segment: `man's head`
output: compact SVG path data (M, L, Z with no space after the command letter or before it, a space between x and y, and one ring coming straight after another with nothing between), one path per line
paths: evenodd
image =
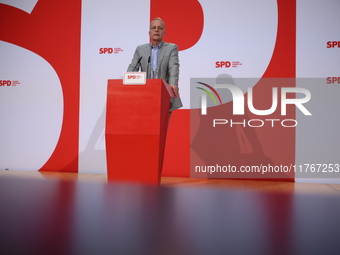
M158 44L162 41L165 34L165 24L163 20L161 18L157 17L150 22L150 26L149 35L151 39L152 42Z

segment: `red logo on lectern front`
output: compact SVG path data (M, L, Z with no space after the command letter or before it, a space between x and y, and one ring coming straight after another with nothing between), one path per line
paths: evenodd
M327 82L325 83L330 84L337 84L335 83L340 84L340 77L327 77Z
M128 74L127 79L140 79L143 77L140 75L129 75Z

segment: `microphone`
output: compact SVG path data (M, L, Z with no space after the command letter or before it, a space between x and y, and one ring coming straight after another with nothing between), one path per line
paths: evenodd
M150 55L148 59L147 72L147 78L149 76L150 79L149 72L150 58Z
M134 73L136 69L136 66L137 68L140 63L142 58L142 56L141 56L138 61L136 65L133 70Z

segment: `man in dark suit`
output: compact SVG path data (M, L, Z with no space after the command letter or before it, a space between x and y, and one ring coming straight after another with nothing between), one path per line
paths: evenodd
M178 89L179 69L178 47L176 44L163 42L163 38L166 32L165 22L160 18L156 18L151 21L150 26L149 35L151 39L151 43L144 44L137 47L131 63L128 68L128 72L136 71L140 68L142 72L147 72L147 78L153 78L162 79L172 87L175 95L178 96L179 88ZM172 105L171 109L176 109L183 106L179 97L172 99ZM138 62L141 57L140 63Z

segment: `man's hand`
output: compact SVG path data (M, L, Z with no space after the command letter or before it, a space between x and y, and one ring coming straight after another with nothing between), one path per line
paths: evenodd
M176 85L171 85L172 88L175 95L176 96L178 96L179 91L179 87Z

